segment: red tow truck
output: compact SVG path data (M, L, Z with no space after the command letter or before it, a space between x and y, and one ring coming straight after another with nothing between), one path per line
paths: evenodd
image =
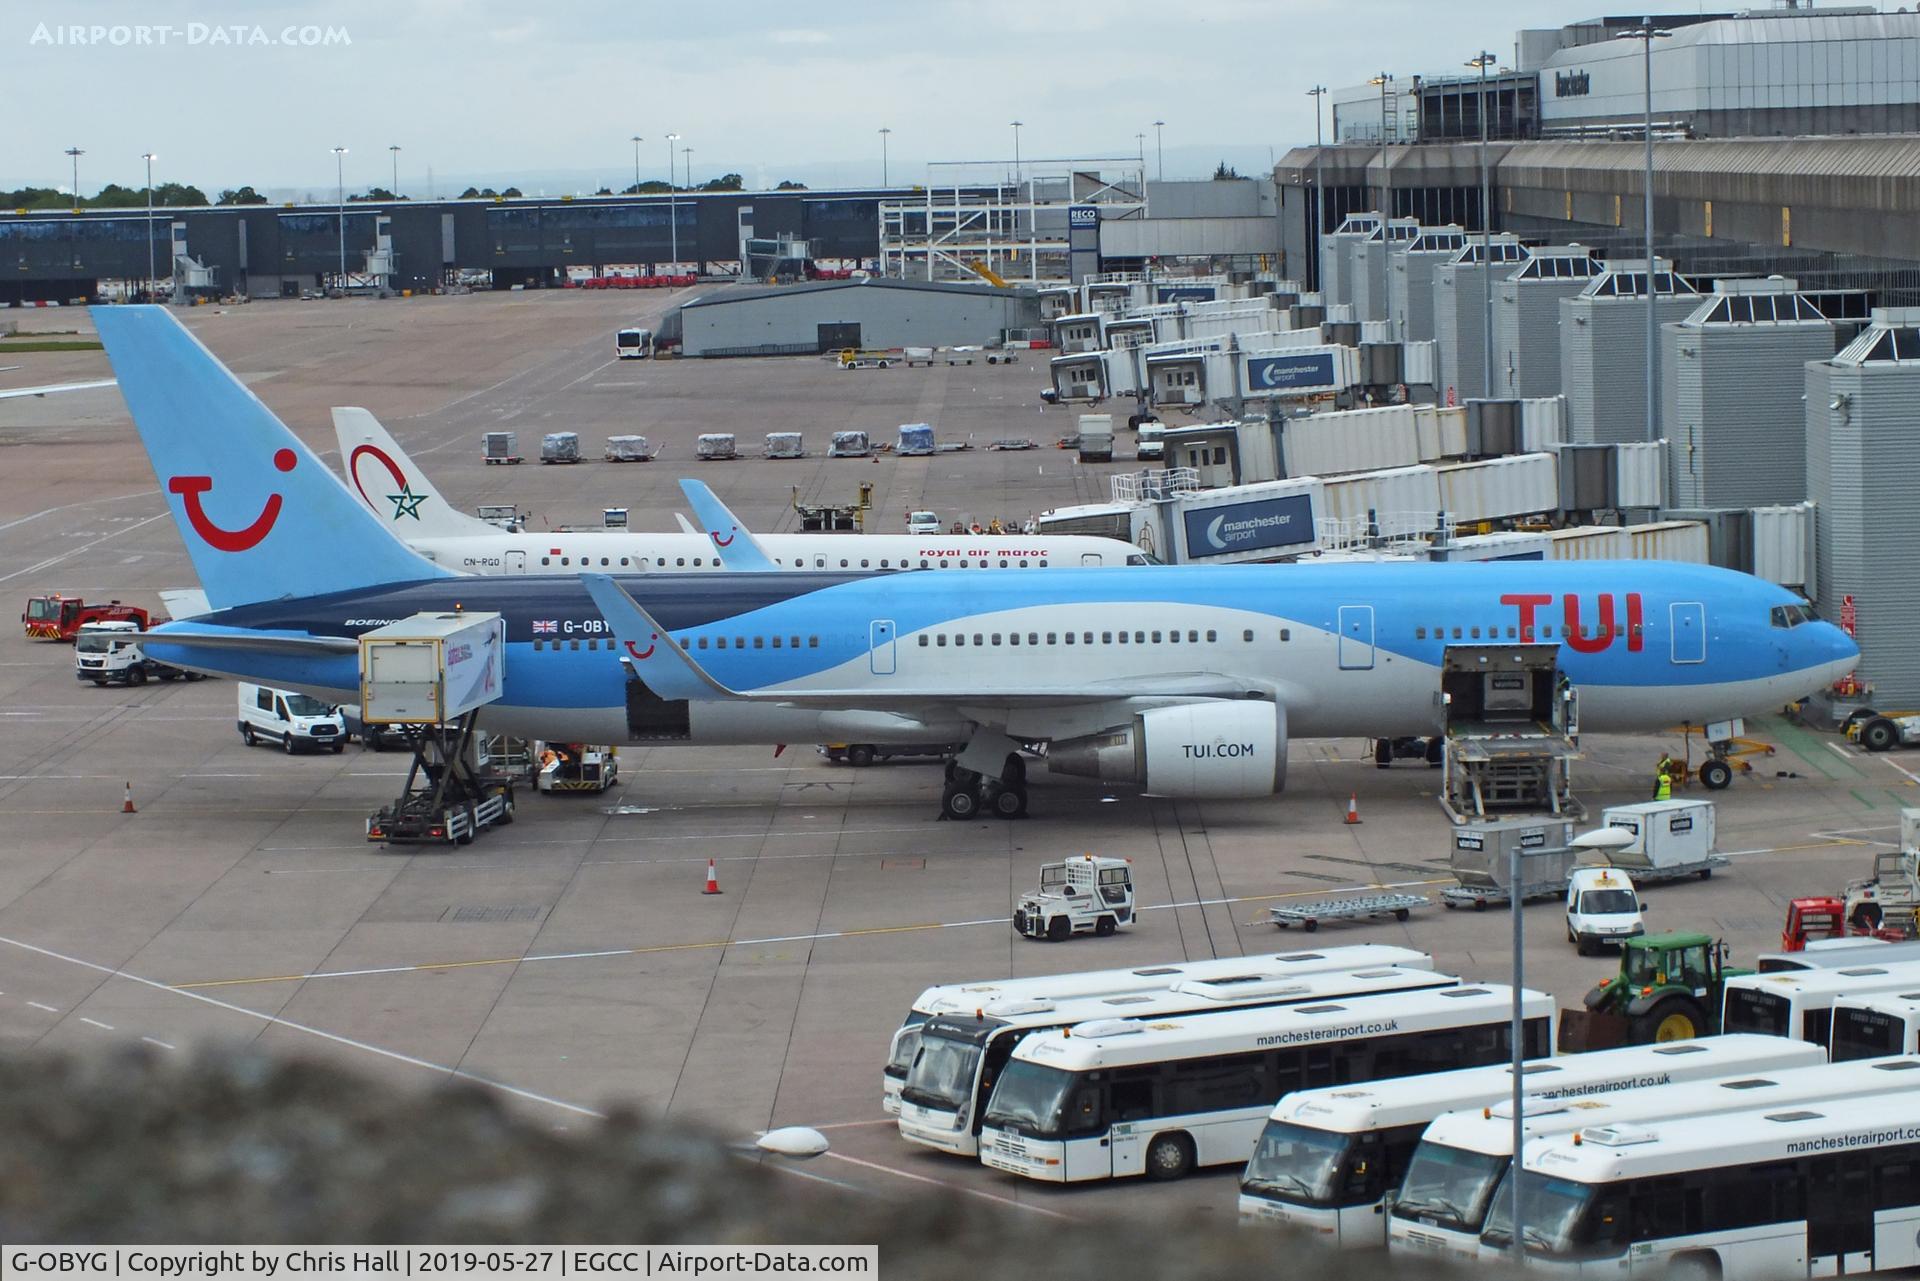
M29 598L22 617L26 638L47 639L73 643L83 624L108 621L132 621L144 631L151 623L146 608L124 604L117 600L104 603L89 603L80 598L52 593Z

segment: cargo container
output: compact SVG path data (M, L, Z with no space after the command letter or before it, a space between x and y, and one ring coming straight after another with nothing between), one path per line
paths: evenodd
M1710 563L1707 525L1693 521L1664 521L1627 527L1633 559L1683 562L1699 564Z
M484 439L483 457L486 464L517 464L522 461L517 444L517 434L511 431L485 432Z
M617 435L608 437L604 458L611 462L650 461L654 456L647 438L639 435Z
M543 435L540 460L543 464L562 463L576 463L580 461L579 439L577 433L569 432L556 432Z
M1338 411L1284 420L1281 430L1281 448L1287 476L1325 476L1353 472L1418 465L1421 461L1414 406L1398 405L1387 407Z
M921 423L899 425L895 453L902 456L930 455L935 452L934 430L930 424Z
M1317 545L1319 508L1323 493L1320 482L1312 478L1298 478L1183 495L1168 506L1177 560L1181 563L1224 563L1271 560L1312 551Z
M1602 826L1623 828L1634 834L1634 842L1609 852L1612 864L1630 869L1664 870L1672 867L1704 864L1715 851L1716 833L1715 806L1709 801L1672 799L1606 808L1601 817Z
M1817 590L1813 568L1814 512L1811 502L1793 505L1752 508L1751 531L1751 572L1759 577L1778 584L1799 589L1811 597Z
M736 437L731 433L709 433L700 435L696 442L696 458L703 461L720 460L730 460L738 457Z
M766 435L764 456L770 459L798 459L807 457L802 432L773 432Z
M869 457L872 453L872 447L868 432L854 430L845 430L832 433L828 452L828 457Z
M365 724L438 724L452 721L500 697L504 673L504 624L500 614L487 612L422 613L360 634L361 721Z
M1441 506L1451 520L1463 522L1501 519L1558 510L1558 487L1557 460L1549 453L1515 455L1468 463L1442 465L1437 468Z
M1631 538L1624 528L1609 526L1579 526L1552 531L1548 536L1551 544L1550 560L1613 560L1630 558L1632 550Z
M1323 515L1355 529L1363 526L1372 512L1383 526L1402 532L1430 531L1438 522L1440 505L1437 469L1427 464L1355 474L1324 480Z

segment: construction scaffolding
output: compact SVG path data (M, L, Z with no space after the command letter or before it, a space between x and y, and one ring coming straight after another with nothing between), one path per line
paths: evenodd
M1031 286L1073 280L1074 230L1091 231L1091 243L1097 247L1099 220L1146 217L1145 166L1137 157L1094 157L1021 162L937 162L929 166L929 183L913 196L879 204L881 274L892 278L976 282L984 278Z

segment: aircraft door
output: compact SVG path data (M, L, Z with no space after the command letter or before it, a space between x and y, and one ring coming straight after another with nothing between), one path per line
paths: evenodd
M1670 605L1671 649L1671 661L1677 664L1703 663L1706 658L1707 638L1703 603L1694 602L1676 602Z
M1080 562L1082 566L1091 567L1102 566L1104 562L1102 554L1097 552L1082 552Z
M1338 610L1339 646L1339 667L1343 670L1371 670L1374 665L1374 611L1372 606L1340 606Z
M891 620L875 620L870 625L870 670L877 675L892 675L895 671L895 623Z
M509 551L505 553L504 562L505 572L509 574L524 574L526 570L526 553L522 551Z

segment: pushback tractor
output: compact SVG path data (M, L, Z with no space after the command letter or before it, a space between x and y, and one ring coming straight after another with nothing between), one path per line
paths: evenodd
M1104 937L1134 923L1135 900L1129 860L1088 855L1082 858L1041 865L1039 887L1022 896L1013 914L1014 932L1029 938L1062 941L1074 934L1093 934Z

